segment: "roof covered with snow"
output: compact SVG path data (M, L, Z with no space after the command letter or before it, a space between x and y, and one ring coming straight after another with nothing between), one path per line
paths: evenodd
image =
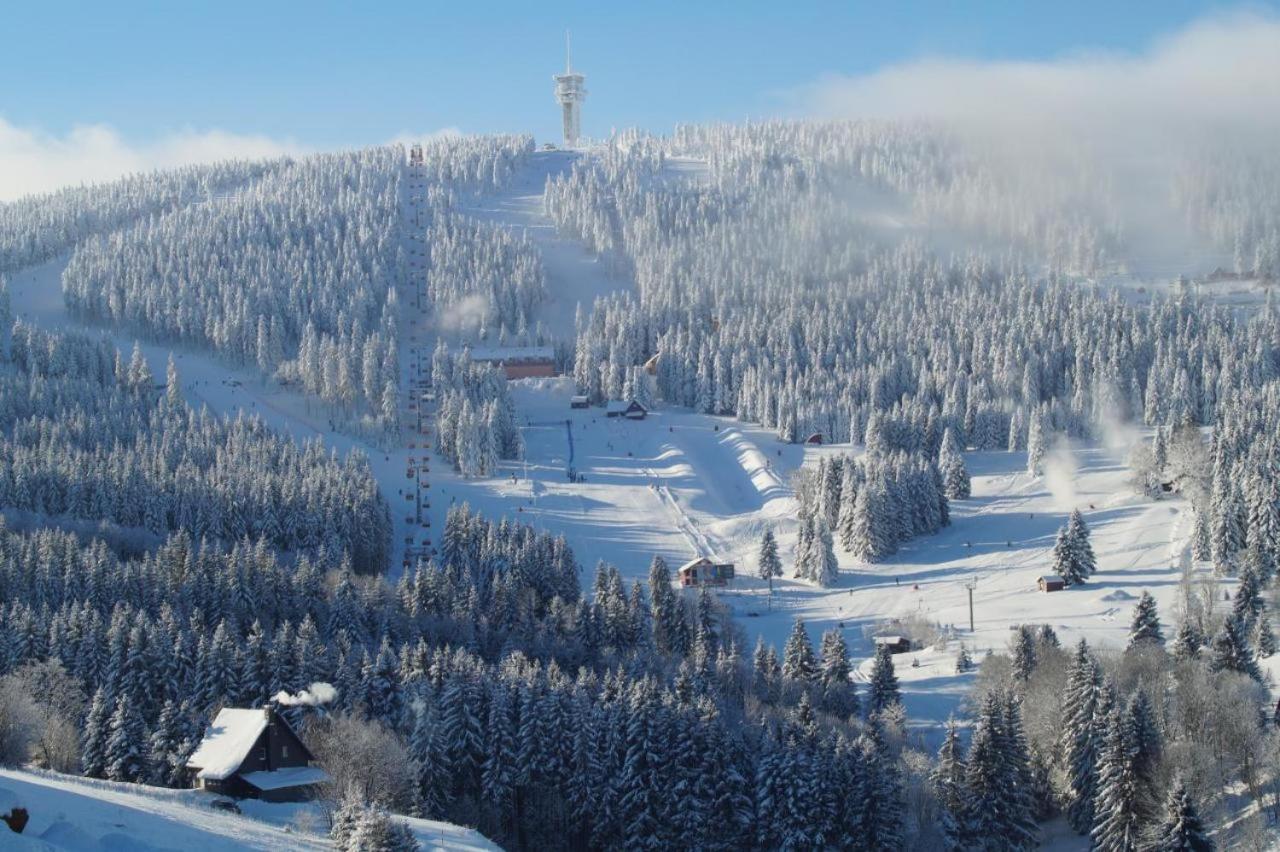
M305 766L307 767L289 767L276 770L251 772L241 776L243 780L257 789L264 791L319 784L329 781L331 777L320 767Z
M494 362L501 362L509 364L533 362L554 362L555 357L553 348L548 346L509 346L507 347L475 347L470 350L470 356L473 361Z
M268 724L268 713L262 709L223 708L211 724L200 745L187 761L187 767L200 770L197 777L207 780L224 780L236 772Z

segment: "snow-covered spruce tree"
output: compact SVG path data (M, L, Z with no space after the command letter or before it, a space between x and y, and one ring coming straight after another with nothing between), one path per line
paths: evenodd
M1257 657L1265 659L1271 657L1276 651L1276 638L1270 623L1268 612L1264 610L1258 617L1254 627L1252 641Z
M868 686L867 711L868 715L878 714L890 707L901 702L901 695L890 648L885 644L877 644L876 651Z
M904 817L901 775L884 733L882 724L877 716L873 715L868 720L867 728L861 739L863 775L861 814L858 836L869 849L899 849L903 847Z
M1034 410L1028 415L1027 460L1027 472L1033 476L1038 476L1043 474L1044 457L1046 452L1043 418L1042 413L1038 410Z
M117 701L115 710L109 722L109 729L104 752L106 777L113 781L144 782L149 776L149 767L146 754L147 736L145 725L138 709L127 697L121 696Z
M774 578L781 576L782 566L779 556L777 542L772 530L766 530L762 538L758 559L758 571L760 578L768 582L770 595L772 595Z
M822 634L820 672L823 688L821 702L821 710L841 718L853 718L860 713L860 702L855 685L850 680L851 668L848 657L848 649L841 630L837 628L831 628Z
M961 674L971 671L973 667L973 661L965 645L961 643L956 655L955 666L956 673Z
M1194 623L1188 618L1184 618L1178 629L1172 650L1173 657L1181 662L1199 657L1201 648L1205 645L1204 638Z
M1221 628L1211 641L1209 648L1209 667L1211 671L1231 671L1246 675L1256 681L1262 683L1262 676L1254 655L1238 616L1233 614L1224 620Z
M970 495L970 478L964 462L962 451L955 439L952 429L948 427L944 432L938 460L938 465L943 477L946 496L950 499L967 499Z
M1086 579L1092 576L1096 570L1096 560L1090 540L1090 532L1079 510L1074 508L1069 516L1067 526L1068 536L1072 546L1075 561L1079 571Z
M810 554L814 564L812 579L819 587L828 588L833 586L838 582L839 570L838 562L834 549L833 537L825 519L819 518L816 525L815 539L810 549Z
M1067 818L1076 833L1086 834L1092 832L1095 816L1095 798L1097 787L1097 763L1102 744L1101 739L1102 732L1099 711L1101 700L1102 674L1085 641L1081 638L1068 673L1068 681L1062 704L1063 711L1061 752L1063 769L1068 779Z
M929 777L940 808L938 822L944 845L947 850L957 850L962 848L964 837L962 829L965 823L964 798L966 767L961 749L958 725L953 717L946 722L946 731L943 743L939 750L936 764Z
M1028 837L1027 828L1031 818L1028 790L1023 788L1021 779L1026 770L1025 753L1019 754L1014 733L1008 729L1005 701L993 690L984 698L965 763L965 782L962 792L962 833L965 849L1028 849L1034 847L1034 834Z
M1149 848L1154 852L1213 852L1215 847L1208 835L1183 781L1180 776L1175 777L1165 801L1162 819L1155 831L1153 840Z
M1138 647L1143 643L1150 643L1163 644L1164 640L1155 600L1149 592L1144 590L1134 611L1129 633L1128 648Z
M1037 658L1035 638L1031 627L1027 625L1020 626L1012 640L1012 673L1015 680L1024 683L1029 680L1034 671L1037 664Z
M788 679L799 684L807 685L816 679L818 671L818 664L803 620L796 619L784 650L782 664L782 675Z
M109 696L101 686L95 692L81 732L81 767L84 775L91 777L103 777L106 770L106 746L109 735L112 710Z
M1116 707L1106 721L1106 733L1098 762L1098 784L1095 804L1096 822L1091 835L1093 847L1101 852L1135 852L1142 847L1142 842L1150 817L1146 786L1140 770L1141 753L1134 717L1126 709Z
M1077 559L1069 533L1068 529L1065 525L1058 531L1052 553L1052 572L1061 577L1068 586L1078 585L1084 583L1086 578Z

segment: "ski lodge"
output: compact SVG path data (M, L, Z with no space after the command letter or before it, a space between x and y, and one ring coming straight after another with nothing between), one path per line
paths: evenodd
M470 349L470 357L473 362L488 363L503 369L508 380L527 378L552 377L556 375L556 362L553 348L549 346L514 346L510 347L476 348Z
M617 400L609 401L606 406L606 416L610 418L622 417L633 420L644 420L647 415L647 409L635 399L627 401Z
M733 563L716 563L706 557L700 557L689 561L677 569L677 575L682 587L711 586L725 586L734 579L735 567Z
M313 756L295 732L272 706L259 709L225 708L219 711L198 747L188 760L186 766L193 774L193 783L196 788L237 798L258 798L270 802L299 801L314 797L315 786L331 780L324 770L312 764Z

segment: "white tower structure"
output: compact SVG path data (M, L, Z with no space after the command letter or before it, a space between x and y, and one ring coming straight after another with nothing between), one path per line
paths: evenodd
M585 99L587 92L584 85L585 79L584 75L574 72L571 67L569 35L566 31L566 66L565 73L552 76L556 84L555 95L562 108L563 128L563 145L567 148L577 147L580 134L580 105Z

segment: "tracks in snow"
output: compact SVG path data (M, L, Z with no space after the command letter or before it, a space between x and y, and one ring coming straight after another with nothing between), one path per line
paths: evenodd
M651 488L672 517L677 528L686 539L697 556L706 557L714 557L715 550L707 536L701 531L681 506L670 489L651 468L645 468L645 473L649 477Z

